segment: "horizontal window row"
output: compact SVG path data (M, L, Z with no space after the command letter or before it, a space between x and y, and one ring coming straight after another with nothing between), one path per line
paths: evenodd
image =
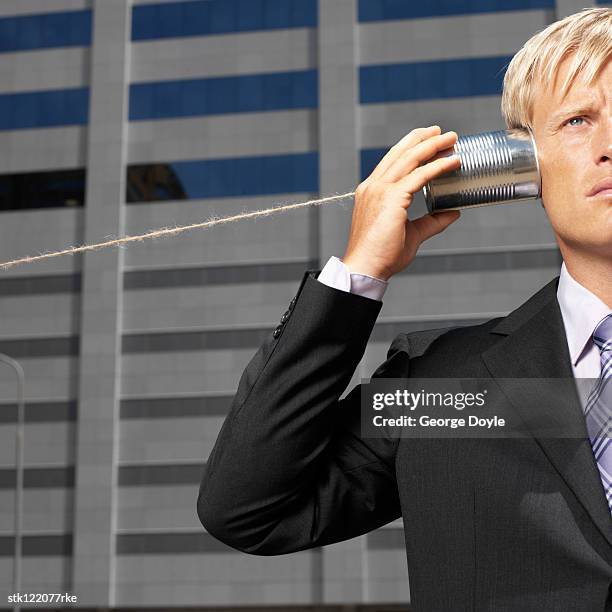
M141 555L217 553L235 553L235 550L224 544L209 534L210 533L202 532L135 533L117 534L116 551L117 555ZM375 550L405 550L405 539L403 527L383 528L370 532L366 536L366 544L368 549ZM358 606L351 606L351 609L358 610L362 608ZM378 607L374 609L382 609Z
M61 556L71 556L73 544L71 534L51 534L47 535L41 534L39 535L26 535L22 536L21 545L21 552L24 557ZM15 536L0 536L0 557L13 557L15 553Z
M29 15L4 17L0 18L0 52L13 52L60 47L89 46L91 42L92 28L92 10L81 10L78 11L57 12Z
M318 193L318 152L210 160L180 161L164 163L130 165L127 169L126 196L127 203L230 197L270 195L282 193ZM86 176L85 169L76 169L0 175L0 211L31 209L54 207L81 207L85 205Z
M73 466L68 466L64 467L28 467L23 470L23 488L70 488L74 487L75 481L75 471ZM16 470L13 468L0 468L0 489L14 489L17 481L16 476Z
M89 88L70 88L72 89L49 90L18 93L0 94L0 130L12 130L32 128L41 128L74 125L84 125L88 124L89 104Z
M360 22L437 17L470 14L509 11L517 11L539 9L555 9L555 0L431 0L427 2L407 2L403 0L358 0L358 18Z
M312 0L192 0L190 1L140 5L133 8L132 23L132 40L138 41L192 36L215 35L240 32L303 27L317 27L317 1ZM358 21L363 22L438 17L508 11L551 10L555 8L555 0L433 0L427 3L407 2L403 0L358 0ZM599 0L600 5L607 3Z
M359 87L360 103L365 104L435 99L456 98L495 95L501 94L505 70L512 58L510 55L489 57L441 60L420 62L361 66L359 70Z
M166 38L223 34L241 32L292 28L317 27L317 0L196 0L192 1L137 5L132 10L132 40L139 41Z
M0 175L0 211L57 207L79 207L84 205L85 199L85 169L80 169L37 172Z
M272 334L273 325L263 327L199 330L127 333L122 335L121 350L123 355L182 352L256 349ZM59 358L79 357L79 336L73 336L45 338L25 338L5 340L0 340L0 351L16 359ZM383 322L376 325L370 339L373 342L391 342L398 333L432 328L432 320L407 321L397 322ZM465 319L459 314L457 319L446 321L434 320L439 327L449 326L472 325L486 320ZM547 259L556 259L555 265L551 269L558 268L560 259L554 255ZM538 263L528 262L527 269L539 268ZM504 269L512 269L511 263L505 262L500 266ZM487 270L494 265L487 260ZM453 265L447 273L458 266Z
M209 534L201 530L196 532L140 533L116 534L116 555L137 555L229 553L239 554L234 550ZM52 534L50 535L24 535L22 541L22 554L27 557L50 556L71 556L73 551L72 534ZM382 528L367 534L367 549L381 550L405 549L404 532L402 528ZM10 557L14 555L15 545L14 536L0 536L0 557ZM360 605L354 609L361 609Z
M77 412L77 400L52 400L46 401L42 401L29 401L24 404L24 419L26 423L61 422L68 422L76 420ZM18 416L18 408L16 403L1 402L0 407L0 425L7 423L16 423Z
M310 108L316 108L318 104L317 70L299 71L240 76L194 79L132 84L130 88L129 120L146 120L179 117Z
M126 271L123 276L123 287L126 291L226 285L257 283L274 283L289 282L301 277L305 270L315 268L318 264L316 260L301 261L219 265L186 268L174 267L167 269L139 269ZM0 277L0 295L4 297L13 296L67 294L78 294L81 290L81 274L77 273L45 275L30 275L22 277ZM0 410L0 422L3 417Z
M216 553L236 553L236 551L202 530L197 532L139 533L117 534L116 539L116 555L140 555ZM72 534L22 536L22 555L27 556L43 556L72 555ZM405 545L403 528L383 528L367 534L367 548L380 550L399 549L404 550ZM14 536L0 536L0 557L8 557L14 555Z
M283 193L319 193L318 152L303 153L237 158L170 162L164 163L130 165L127 170L126 199L128 203L190 199L268 195Z
M293 28L317 27L317 0L190 0L183 2L172 2L136 5L132 10L132 40L137 41ZM0 18L0 53L61 47L90 46L92 37L92 10L80 10L5 17ZM401 0L358 0L358 21L363 22L434 17L493 12L544 9L554 9L554 0L433 0L427 3L405 2ZM610 2L598 0L598 4L604 5Z
M258 283L281 283L292 282L301 277L307 269L317 269L319 265L316 260L279 263L277 262L181 268L130 270L123 274L123 290L128 291L150 291L160 289L199 287L209 287ZM560 265L559 252L552 244L547 247L536 245L530 248L526 245L518 250L501 248L496 252L475 248L473 252L419 255L404 274L424 274L428 275L452 272L483 272L487 270L545 268ZM55 275L0 278L0 296L17 296L61 294L78 294L81 290L81 273ZM0 423L3 416L0 410Z
M174 419L200 417L214 417L225 416L229 411L234 395L212 395L210 396L193 396L189 397L177 396L126 398L120 400L120 420L127 420L137 419L143 421L154 419ZM60 422L73 422L77 420L78 406L77 400L51 400L47 401L28 401L24 406L25 422L30 424ZM15 403L3 402L0 406L0 427L4 424L16 423L19 409ZM0 488L2 488L2 480L0 476ZM29 486L41 486L36 483Z
M122 354L145 354L175 352L253 349L259 347L272 333L272 326L263 328L208 330L204 331L180 331L137 333L127 333L122 336ZM422 330L431 329L433 320L424 320L412 321L408 320L395 322L381 322L375 326L370 338L371 342L387 343L392 341L398 334ZM443 320L435 320L436 327L450 327L472 325L484 322L488 318L465 318L459 313L455 319ZM529 267L536 268L537 263ZM511 269L510 264L504 268ZM555 268L560 264L556 263Z
M117 535L117 555L156 555L165 554L172 555L189 553L193 554L202 553L222 553L235 551L207 533L203 532L190 532L180 533L173 532L169 533L129 533ZM371 550L405 550L406 546L404 531L403 527L384 527L371 532L366 535L366 547Z
M177 485L184 484L196 484L200 482L204 468L204 462L181 464L152 464L122 465L117 468L117 486L125 486ZM26 467L23 471L23 487L27 489L39 488L75 488L75 466L46 467ZM14 489L17 481L15 468L0 468L0 490L7 489Z

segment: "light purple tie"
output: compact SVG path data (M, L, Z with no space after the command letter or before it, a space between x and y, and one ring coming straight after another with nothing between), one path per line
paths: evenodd
M599 322L593 333L593 341L600 351L601 365L601 374L596 384L590 393L585 408L585 412L587 429L609 506L612 513L612 438L612 387L612 326L612 313Z

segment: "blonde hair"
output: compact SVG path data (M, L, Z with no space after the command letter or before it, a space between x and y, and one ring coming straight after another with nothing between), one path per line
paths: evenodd
M567 77L561 88L562 96L565 96L576 77L581 74L588 85L592 84L607 61L612 55L612 8L593 8L583 10L551 24L530 38L513 57L504 76L501 111L508 128L518 128L531 127L533 98L535 87L538 82L546 86L552 85L561 62L573 52L574 56L568 71Z

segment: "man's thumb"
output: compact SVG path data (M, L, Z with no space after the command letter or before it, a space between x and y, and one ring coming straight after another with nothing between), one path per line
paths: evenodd
M421 242L422 242L441 232L460 217L461 214L459 210L451 210L437 213L430 213L416 219L412 222L419 236Z

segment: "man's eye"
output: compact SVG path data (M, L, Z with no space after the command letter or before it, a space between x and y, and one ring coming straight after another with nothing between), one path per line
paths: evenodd
M573 123L571 122L578 121L584 121L584 118L580 116L575 116L577 117L573 117L566 121L567 126L568 125L572 125L576 126L577 125L582 125L579 123Z

